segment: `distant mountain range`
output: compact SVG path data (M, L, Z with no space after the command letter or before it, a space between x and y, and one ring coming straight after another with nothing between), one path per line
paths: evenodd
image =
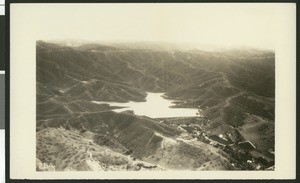
M183 133L174 126L161 123L156 119L138 116L131 113L115 113L109 105L92 103L92 101L108 101L112 102L145 101L146 92L164 92L166 98L177 99L176 107L194 107L202 109L203 116L211 121L204 127L213 134L226 133L228 128L238 129L242 135L253 142L261 152L266 152L274 146L275 90L275 52L250 48L218 49L208 51L175 45L150 43L115 43L111 44L64 42L51 43L38 40L36 44L37 116L37 138L42 141L46 137L39 132L51 129L63 128L66 136L77 131L87 131L91 133L93 142L102 147L121 153L131 150L133 157L156 166L160 165L167 169L203 169L209 160L204 159L196 163L198 155L203 157L208 153L212 153L216 162L224 161L223 165L218 165L214 169L230 169L229 159L217 149L210 147L203 143L195 145L185 142L176 143L176 138ZM183 163L180 168L173 162L150 159L158 157L158 151L165 151L160 145L170 141L172 153L193 162L192 166L188 163ZM38 151L37 156L41 162L49 161L61 170L68 168L79 169L69 163L65 168L53 160L45 159L46 155ZM190 147L197 155L183 155L190 152L182 147ZM106 166L116 167L116 165L109 161ZM52 144L49 148L56 148L57 144ZM87 150L93 154L97 152ZM84 141L84 135L80 141ZM204 153L203 148L208 149Z

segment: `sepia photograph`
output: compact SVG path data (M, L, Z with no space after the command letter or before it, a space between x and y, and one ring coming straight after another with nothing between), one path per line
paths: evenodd
M28 147L32 153L27 161L32 175L60 175L69 172L77 174L75 178L86 172L113 172L124 176L133 172L177 172L177 177L186 172L214 172L232 175L236 172L270 172L269 177L284 166L278 156L282 157L282 141L278 140L277 126L294 122L288 118L283 122L283 112L291 108L284 108L278 96L282 96L283 86L278 88L278 82L285 83L281 78L286 75L284 68L277 64L283 59L284 48L279 35L286 35L281 22L286 22L281 15L291 11L291 6L280 6L272 4L218 4L134 3L120 4L93 4L42 4L29 5L13 4L11 14L11 31L17 31L17 20L21 18L27 20L24 33L32 31L28 37L14 36L11 41L14 46L20 39L29 44L20 44L15 50L27 49L28 57L21 57L24 62L31 59L29 69L30 75L23 75L25 81L30 80L28 87L32 92L27 95L35 99L26 104L32 109L26 110L25 100L10 99L16 102L12 106L22 102L22 114L27 112L30 131L30 135L27 141L31 143ZM10 66L16 72L16 62ZM20 116L11 119L19 122ZM291 62L286 61L286 67L289 67ZM168 178L172 178L172 174L166 174ZM11 59L20 59L17 55ZM15 150L21 147L11 146Z
M275 168L274 155L275 63L275 53L272 39L271 28L267 23L262 30L258 25L268 21L268 17L238 12L231 14L225 13L221 20L219 15L200 19L194 18L208 12L202 12L195 8L181 14L167 11L164 6L150 5L144 7L147 12L135 17L134 12L122 13L123 17L103 22L101 18L116 11L100 12L85 24L83 29L72 30L78 34L71 40L67 39L70 35L66 33L66 39L54 40L37 40L36 45L36 155L37 171L142 171L193 170L197 171L214 170L271 170ZM236 13L243 15L246 19L237 18L240 23L234 22ZM86 37L85 29L90 29L89 40L77 40ZM237 30L241 31L239 35L231 34ZM93 30L95 24L102 25ZM243 27L250 24L255 27ZM160 17L164 21L161 26ZM220 27L227 23L227 27ZM146 23L141 25L141 20Z

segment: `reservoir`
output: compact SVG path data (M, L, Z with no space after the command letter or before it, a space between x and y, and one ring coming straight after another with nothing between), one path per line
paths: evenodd
M147 116L153 118L177 117L193 117L197 116L198 109L192 108L172 108L170 107L174 105L172 100L169 100L162 97L165 93L147 93L146 101L144 102L135 102L131 101L126 103L108 102L93 101L94 103L101 104L108 104L111 106L125 107L119 109L115 109L112 111L118 112L122 112L127 110L131 110L135 112L133 113L140 116Z

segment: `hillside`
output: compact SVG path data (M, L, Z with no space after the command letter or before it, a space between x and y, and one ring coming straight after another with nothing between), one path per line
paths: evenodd
M275 93L275 54L269 51L250 48L230 49L222 49L214 51L207 51L196 49L190 49L182 50L175 46L160 46L156 44L106 44L90 43L73 46L36 41L36 54L37 119L36 123L37 139L37 157L39 162L52 163L56 170L62 171L67 169L84 170L101 170L101 162L106 161L109 170L124 170L126 166L133 167L136 159L144 164L148 163L162 169L217 170L242 169L247 166L231 166L238 160L227 153L213 146L208 141L191 138L194 132L187 132L179 127L188 120L194 125L199 125L199 119L181 119L168 123L161 119L154 119L144 116L138 116L128 112L118 113L111 110L116 108L106 104L97 104L92 101L124 102L133 101L140 102L145 101L147 91L165 93L164 97L177 101L174 107L195 108L201 109L201 114L205 119L205 123L200 119L203 130L211 135L227 134L237 130L243 138L249 140L256 146L258 151L265 153L270 149L274 149ZM108 160L98 159L91 159L88 151L94 156L103 158L103 154L95 153L109 149L113 158ZM80 153L68 156L80 144ZM114 158L120 160L115 167ZM77 155L84 158L77 161ZM183 135L190 137L182 140ZM55 141L47 146L42 145ZM59 151L63 152L55 157ZM44 148L49 149L47 154ZM73 160L76 165L70 164Z
M143 167L143 170L161 170L162 168L150 164L142 161L135 160L129 155L125 155L119 152L114 151L109 148L111 147L104 146L100 146L94 142L92 137L86 137L85 135L75 131L66 130L62 128L48 128L37 133L37 158L40 163L45 163L54 167L55 171L108 171L125 170L130 171L139 170Z

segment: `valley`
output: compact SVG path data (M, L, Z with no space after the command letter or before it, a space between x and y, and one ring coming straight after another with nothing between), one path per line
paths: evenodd
M67 46L62 43L53 43L37 41L36 50L36 85L37 91L36 95L37 103L36 110L37 164L37 171L117 171L121 170L134 171L151 170L156 171L179 170L264 170L274 166L275 116L275 52L251 48L205 51L196 49L184 50L171 49L149 44L145 46L133 46L129 44L113 44L109 45L95 44L86 44L78 46ZM145 102L150 93L164 93L163 98L174 101L173 109L195 109L198 114L193 116L185 115L173 117L157 117L137 114L131 110L123 110L124 106L107 104L114 103ZM155 107L160 108L160 103L156 103ZM151 112L156 112L151 108L146 108Z

